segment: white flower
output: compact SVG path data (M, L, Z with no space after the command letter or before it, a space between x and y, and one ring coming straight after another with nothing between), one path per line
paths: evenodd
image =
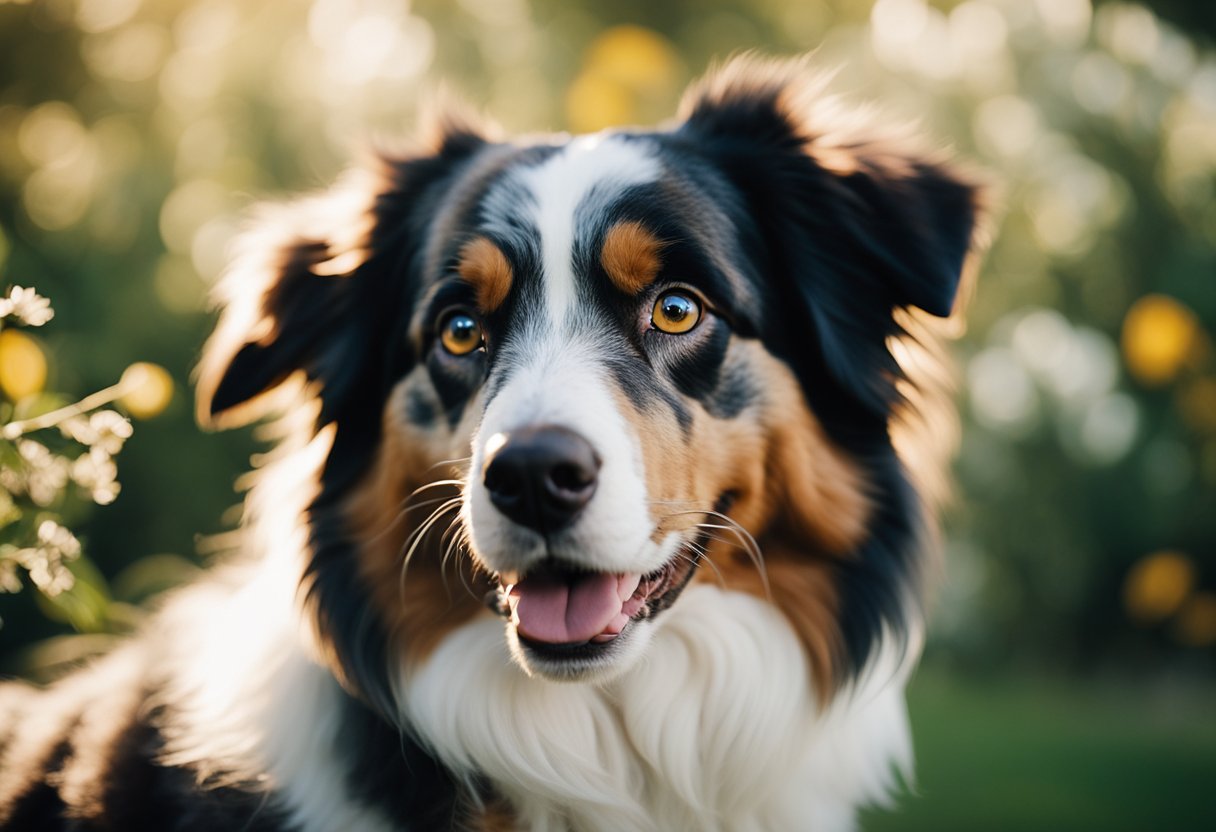
M102 410L92 414L89 420L89 425L96 439L89 443L95 449L99 449L105 453L111 455L118 453L126 440L132 435L133 431L130 421L115 411L109 410Z
M65 437L83 445L91 446L98 438L97 432L91 425L87 415L72 415L58 424L59 430Z
M14 285L10 290L8 296L0 299L0 319L11 315L29 326L41 326L53 318L54 312L50 305L50 300L40 295L33 289Z
M90 498L99 505L107 505L113 502L121 489L117 479L117 467L111 457L99 448L95 447L87 453L83 454L73 462L71 470L71 479L89 493Z
M54 596L74 586L74 576L66 564L79 557L81 549L80 543L70 530L51 520L45 520L39 526L36 533L37 546L20 549L6 547L0 554L0 589L11 592L19 591L20 585L16 571L18 565L26 569L34 585L47 596Z
M64 566L62 562L48 557L38 557L28 567L30 578L38 589L48 596L55 596L66 590L71 589L74 584L74 575ZM43 552L41 550L24 550L29 551Z
M19 484L32 501L39 506L47 506L53 502L67 484L70 473L70 462L63 457L53 454L44 446L32 440L22 439L16 443L18 452L27 467L24 482Z
M38 540L47 551L55 553L59 558L68 560L76 558L80 554L81 546L78 540L70 530L52 520L44 520L39 526L37 533Z

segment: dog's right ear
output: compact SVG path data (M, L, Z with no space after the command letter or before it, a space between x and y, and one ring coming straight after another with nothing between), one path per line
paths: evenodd
M461 114L448 112L431 127L427 151L402 158L381 158L377 168L355 171L326 193L289 204L263 208L255 215L252 227L239 241L237 255L217 292L222 315L197 368L197 416L203 426L228 427L249 423L274 409L278 393L289 379L300 378L322 403L318 427L333 421L357 392L382 383L386 328L393 314L404 315L408 277L399 270L413 259L410 249L421 244L420 223L411 220L429 188L448 177L487 142L483 130Z
M767 276L797 319L791 330L810 336L793 340L789 353L791 362L808 362L807 342L817 343L819 357L844 391L871 413L885 419L896 400L902 371L889 346L903 332L894 311L913 307L940 318L951 316L971 254L980 242L986 188L927 148L914 131L894 127L862 108L842 108L825 91L828 76L812 69L809 58L769 59L745 53L694 85L681 105L684 122L677 133L697 138L694 146L711 157L739 191L762 240L769 267Z

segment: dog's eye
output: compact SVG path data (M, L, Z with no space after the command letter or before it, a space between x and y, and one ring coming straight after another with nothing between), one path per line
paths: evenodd
M663 294L658 298L652 311L652 322L655 328L670 334L683 334L693 329L700 320L702 312L700 303L690 292L675 290Z
M440 320L439 331L441 344L446 351L456 356L468 355L484 345L484 334L480 322L465 310L455 309L444 314Z

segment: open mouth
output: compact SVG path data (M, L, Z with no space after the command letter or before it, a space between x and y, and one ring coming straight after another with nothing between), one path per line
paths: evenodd
M651 617L670 606L691 578L699 562L694 547L681 547L680 551L660 568L647 574L593 572L551 559L530 570L525 576L503 575L498 593L499 610L514 622L521 643L534 651L569 658L593 654L611 644L634 622Z
M672 606L698 569L710 539L708 526L690 542L685 541L661 567L649 573L621 573L594 571L551 556L522 574L506 572L498 573L498 587L486 596L487 605L512 622L520 645L533 654L562 663L596 658L610 651L635 622L649 619ZM724 517L734 501L733 492L725 492L709 514Z

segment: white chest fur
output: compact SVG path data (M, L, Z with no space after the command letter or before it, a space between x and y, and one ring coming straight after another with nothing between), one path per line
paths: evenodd
M750 596L700 585L689 588L662 620L645 656L625 674L602 686L558 683L526 676L507 656L500 620L479 619L448 637L427 663L402 683L401 702L408 718L446 764L458 771L483 773L514 803L523 829L584 832L646 830L850 830L856 807L884 799L896 770L910 768L910 746L903 697L903 674L884 653L860 682L822 711L816 711L805 659L794 634L774 608Z

